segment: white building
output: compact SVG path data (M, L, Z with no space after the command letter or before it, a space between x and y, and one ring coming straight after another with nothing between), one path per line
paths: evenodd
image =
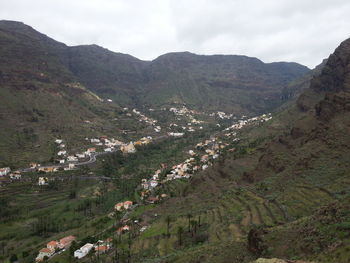
M61 139L56 139L55 142L56 144L60 144L64 141Z
M78 158L74 156L68 156L67 159L69 162L77 162L78 160Z
M4 167L6 168L0 168L0 176L6 176L9 172L10 174L11 169L8 167Z
M39 177L38 180L38 184L39 186L44 185L48 185L48 178L46 177Z
M94 245L90 243L85 244L83 247L82 247L74 252L74 257L79 259L85 257L90 251L93 247Z
M81 154L77 153L79 154L75 154L77 158L85 158L85 154L83 153Z
M64 150L60 151L56 154L59 156L62 156L66 154L67 152Z

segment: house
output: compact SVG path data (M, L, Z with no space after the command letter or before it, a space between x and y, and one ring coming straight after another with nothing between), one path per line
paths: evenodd
M142 145L142 141L137 141L133 144L136 146L141 146Z
M65 163L65 159L63 159L59 160L60 165L61 164L64 164Z
M81 154L75 154L76 157L81 159L84 158L85 158L85 154L83 153Z
M64 144L62 144L58 146L61 148L61 149L66 147L66 145Z
M77 162L78 160L78 158L74 156L68 156L67 159L69 162Z
M99 139L94 138L90 140L92 144L93 143L99 143L100 141L100 139Z
M94 147L90 148L88 148L87 152L90 153L95 153L96 152L96 148Z
M101 254L106 253L109 249L110 248L106 245L103 245L99 246L99 245L95 247L96 254Z
M124 208L126 209L130 209L133 204L133 202L131 201L125 201L124 204Z
M121 234L125 232L130 230L130 227L127 225L124 226L119 228L117 231L118 234Z
M55 241L49 241L51 242L47 243L47 248L52 249L50 250L54 250L58 248L59 248L59 242Z
M48 185L48 178L46 177L39 177L38 180L38 184L39 186L44 185Z
M0 176L6 176L9 172L10 174L11 169L8 167L4 167L6 168L0 168Z
M47 248L42 248L39 252L38 256L36 258L36 262L40 262L44 260L45 257L50 257L54 254L54 250L50 249L46 247Z
M123 209L130 209L133 203L132 201L124 201L126 202L121 202L116 204L114 207L115 210L120 211Z
M37 170L40 171L42 171L47 173L51 172L55 172L59 169L56 167L41 167Z
M67 171L68 170L73 170L75 168L75 164L73 163L69 163L67 168L66 166L64 169L65 170Z
M151 180L150 183L151 188L153 188L157 186L158 184L159 183L155 180Z
M62 156L66 155L67 152L64 150L62 150L57 153L58 156Z
M104 151L107 152L112 152L112 148L105 148Z
M15 171L17 172L12 173L9 175L11 179L16 180L17 180L21 179L21 175L19 171Z
M121 146L120 150L124 153L135 153L136 151L136 149L133 143L131 142L127 145L125 145Z
M177 137L181 137L185 134L183 133L179 133L171 132L167 134L170 136Z
M56 144L60 144L64 141L61 139L56 139L55 142Z
M196 155L194 151L193 150L189 150L189 154L192 156L195 156Z
M120 211L124 208L124 204L122 201L121 203L117 203L114 207L115 210Z
M90 243L86 243L84 246L74 252L74 257L79 259L85 257L90 251L93 247L94 245Z
M35 168L40 167L40 164L33 162L29 164L30 168Z
M147 198L146 201L151 204L153 204L159 201L159 197L158 196L154 197L155 196L151 196Z
M67 236L59 240L59 248L63 249L64 248L69 248L71 244L75 239L76 241L76 237L71 235L69 236Z

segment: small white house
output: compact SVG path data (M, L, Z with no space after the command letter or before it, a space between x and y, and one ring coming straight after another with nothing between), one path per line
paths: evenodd
M93 247L94 245L90 243L85 244L83 247L82 247L74 252L74 257L79 259L85 257L90 251Z
M80 159L85 158L85 154L83 153L81 154L77 153L79 154L75 154L77 158L82 158Z
M64 161L66 160L63 159L59 160L59 162L60 164L64 164L66 162Z
M67 159L69 162L77 162L78 160L78 158L74 156L68 156Z
M56 144L60 144L64 141L61 139L56 139L55 142Z
M39 177L38 180L38 184L39 186L44 185L48 185L48 178L46 177Z
M104 151L107 152L112 152L112 148L105 148Z
M68 153L64 150L60 151L56 154L59 156L67 155L65 154Z
M5 176L12 171L11 170L9 167L4 167L6 168L0 168L0 176Z

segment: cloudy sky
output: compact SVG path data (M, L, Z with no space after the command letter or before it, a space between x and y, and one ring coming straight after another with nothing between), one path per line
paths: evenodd
M21 21L49 36L68 45L97 44L117 52L128 53L141 59L150 60L164 53L175 51L188 51L200 54L239 54L257 57L266 62L279 61L296 61L312 68L331 53L341 42L350 36L350 0L183 0L0 0L0 19Z

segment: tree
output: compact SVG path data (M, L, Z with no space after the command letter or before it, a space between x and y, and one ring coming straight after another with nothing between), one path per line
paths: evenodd
M184 231L183 227L181 226L179 226L177 230L179 243L179 246L182 246L182 235Z
M197 227L198 223L196 220L191 220L190 223L192 227L192 238L193 236L197 231Z
M191 228L190 230L191 223L190 223L192 216L190 213L188 215L187 213L188 223L188 232L190 232Z
M171 219L170 215L167 215L166 219L167 227L167 237L170 237L170 231L169 233Z
M10 261L11 263L19 261L18 260L18 258L16 254L12 254L10 258Z

